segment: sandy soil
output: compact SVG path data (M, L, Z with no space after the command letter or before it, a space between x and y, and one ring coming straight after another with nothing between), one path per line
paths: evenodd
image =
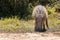
M58 34L57 32L53 33L49 32L51 33L0 33L0 40L60 40L60 31Z

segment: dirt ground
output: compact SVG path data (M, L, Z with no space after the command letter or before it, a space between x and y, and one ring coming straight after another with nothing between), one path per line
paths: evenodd
M37 33L0 33L0 40L60 40L60 32L56 32L52 33L53 32L45 33L47 32L41 33L35 32Z

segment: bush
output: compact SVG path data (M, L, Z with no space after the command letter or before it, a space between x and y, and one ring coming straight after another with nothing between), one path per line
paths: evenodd
M0 21L0 32L12 32L16 33L21 32L33 32L34 28L33 30L34 26L33 24L34 24L32 20L29 21L19 20L19 18L15 17L16 18L11 17L13 18L5 18L1 20Z
M55 4L56 1L59 5L60 2L59 0L59 4L57 1L58 0L45 0L47 1L43 0L1 0L0 3L0 17L6 17L17 16L21 18L22 19L31 19L32 18L31 13L32 15L32 11L34 6L39 4L44 5L46 6L47 4L51 5L49 4L54 4L56 6L52 8L52 5L51 7L47 6L48 13L49 12L50 13L54 13L55 11L55 7L58 7L56 5L58 4ZM52 10L51 11L51 9L52 9ZM60 7L60 6L59 6L59 7Z
M56 8L54 7L46 6L48 13L49 14L54 14L56 10Z

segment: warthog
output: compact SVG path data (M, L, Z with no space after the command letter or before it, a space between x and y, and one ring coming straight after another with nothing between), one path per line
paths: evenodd
M48 25L48 15L45 7L41 5L37 5L39 6L34 7L33 13L32 14L35 20L35 31L40 31L38 32L46 31L46 28L49 28ZM48 27L46 27L46 26L47 26Z

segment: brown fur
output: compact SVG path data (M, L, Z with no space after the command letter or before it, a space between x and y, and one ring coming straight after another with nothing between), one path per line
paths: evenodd
M35 7L32 14L35 20L35 31L45 31L46 30L46 26L45 28L46 25L48 29L49 28L48 25L48 15L45 7L40 5L39 5Z

